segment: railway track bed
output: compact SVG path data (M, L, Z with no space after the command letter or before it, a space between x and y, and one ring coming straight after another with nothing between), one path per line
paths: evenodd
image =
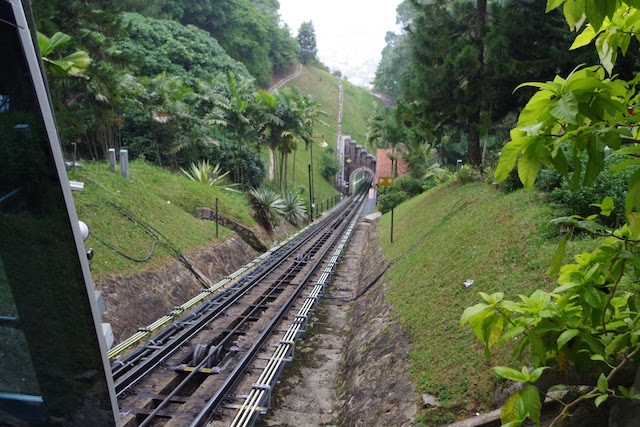
M252 426L260 414L266 412L270 406L271 392L282 369L294 356L295 342L304 331L308 321L333 273L354 227L364 196L359 195L343 203L325 218L306 230L297 238L270 256L240 280L222 291L215 293L195 311L174 323L125 358L117 360L112 368L123 427L166 426Z

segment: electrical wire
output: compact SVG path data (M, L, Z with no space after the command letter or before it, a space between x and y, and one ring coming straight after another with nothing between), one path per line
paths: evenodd
M156 245L161 242L157 241L159 240L154 240L149 253L146 257L141 259L135 258L124 253L119 250L99 237L94 233L90 231L90 235L99 242L106 246L108 248L120 255L130 260L135 262L142 263L148 261L152 256L154 252Z
M151 237L154 241L150 252L148 256L141 260L132 257L123 253L99 238L93 233L91 233L98 241L122 256L136 262L144 262L150 259L157 244L161 244L169 249L175 256L195 277L198 281L206 290L210 287L209 283L192 265L184 256L179 248L170 240L154 227L139 220L124 208L108 200L107 203L135 224L142 228L145 233Z

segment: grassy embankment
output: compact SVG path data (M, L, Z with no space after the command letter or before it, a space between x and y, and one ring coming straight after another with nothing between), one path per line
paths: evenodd
M85 190L73 193L79 219L87 223L93 235L132 257L142 259L147 256L155 239L147 234L142 226L130 220L112 204L121 207L141 223L155 228L184 254L195 251L215 242L215 223L196 219L195 212L197 207L215 207L215 198L219 197L219 209L220 213L248 226L255 226L255 221L248 213L250 209L245 196L220 189L212 188L190 180L182 174L170 173L143 161L130 162L130 180L122 178L118 172L111 172L107 163L84 163L84 169L69 172L70 179L85 182ZM175 255L164 245L159 243L149 261L142 263L131 261L111 250L90 235L84 246L94 248L96 257L91 261L92 275L98 280L108 274L129 274L158 267ZM232 233L221 226L219 232L219 241L223 241Z
M387 292L387 300L394 308L404 327L412 336L412 375L420 393L428 392L437 395L442 401L444 407L425 411L421 414L421 425L436 426L480 412L492 410L496 378L483 356L483 348L468 326L460 328L457 323L464 309L481 301L478 292L492 293L502 291L509 299L521 294L529 294L538 288L553 289L555 283L545 273L558 242L557 233L546 226L552 215L548 206L539 202L535 194L520 191L505 195L484 184L470 184L465 186L449 185L436 188L397 207L394 214L394 242L390 244L390 212L380 219L382 247L387 260L398 260L385 277L391 284ZM511 364L512 348L504 348L494 353L492 365ZM576 239L568 245L568 253L583 252L594 244L591 239ZM475 283L468 289L462 284L469 278Z

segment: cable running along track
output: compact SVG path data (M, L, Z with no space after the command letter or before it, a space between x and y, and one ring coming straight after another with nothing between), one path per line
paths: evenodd
M361 193L343 202L322 220L304 230L288 244L273 252L244 276L225 289L211 295L199 308L168 327L124 358L118 360L111 366L124 427L175 426L252 426L260 413L265 413L270 404L271 392L284 365L293 358L295 342L303 332L333 272L353 230L365 195Z

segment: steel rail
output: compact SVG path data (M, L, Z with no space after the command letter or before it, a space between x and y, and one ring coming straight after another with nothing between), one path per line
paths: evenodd
M124 361L118 361L112 368L117 394L120 395L145 375L149 373L179 349L181 345L190 339L201 330L216 316L233 303L254 284L263 279L266 275L285 262L286 258L310 240L314 235L313 230L330 221L341 212L337 210L312 227L305 227L305 233L298 233L294 236L300 240L294 245L287 247L286 245L296 238L290 238L284 241L277 249L283 249L283 254L277 254L277 250L273 250L270 255L279 257L268 266L259 271L257 275L248 275L242 279L251 278L248 282L237 281L234 285L239 288L232 287L217 295L208 303L192 314L163 332L145 345ZM136 367L138 360L146 358L144 365ZM264 256L256 258L253 263L261 259L266 262L268 257ZM165 317L151 324L156 325L164 322ZM225 299L226 305L220 305L220 299ZM191 303L195 298L180 307L182 313L182 307ZM348 203L339 207L348 208ZM171 345L166 345L168 340L171 340ZM188 326L184 324L197 322Z
M248 366L253 360L267 340L271 337L274 329L281 323L281 319L290 311L293 304L299 297L299 295L308 284L309 279L317 270L322 264L322 260L349 225L349 221L342 225L337 233L335 227L332 228L333 239L330 245L323 251L322 255L316 264L305 276L294 292L273 318L269 324L261 333L257 340L245 354L230 374L225 380L223 384L209 400L201 411L190 425L190 427L201 427L208 421L211 415L222 403L226 397L235 387ZM342 216L342 222L346 219L352 219L359 211L355 206L361 207L364 199L364 195L358 195L354 200L347 210Z
M336 261L340 257L350 238L357 221L357 216L355 216L332 257L330 263L325 269L296 315L294 320L284 334L279 344L267 363L262 373L253 385L251 390L245 401L240 407L229 427L245 427L253 425L259 413L265 406L265 401L270 400L271 392L286 362L291 360L295 344L316 308L319 298L323 293L327 283L336 266Z
M108 353L109 360L114 358L152 333L168 323L174 320L185 312L205 299L213 293L234 282L241 278L243 274L249 271L280 249L307 231L312 225L308 225L293 235L274 246L267 251L239 269L230 275L225 277L221 280L207 289L202 291L194 297L180 306L173 308L171 312L145 327L139 329L138 332L112 348Z
M236 336L237 333L252 316L261 309L266 306L267 301L281 288L283 284L288 284L287 279L295 277L296 268L300 263L294 263L283 275L277 282L270 286L268 293L261 295L259 302L255 302L252 309L244 313L240 322L230 331L226 335L221 342L216 345L214 351L224 347L228 340ZM192 377L202 369L209 361L209 357L204 357L202 361L198 363L194 369L173 389L171 393L160 402L157 406L138 427L146 427L160 411L169 404L172 398L188 384ZM191 336L199 333L200 329ZM239 295L237 299L241 299L242 295ZM210 350L209 354L216 354L212 353Z
M211 297L208 289L201 293L211 298L197 310L159 334L125 360L118 361L113 367L118 397L167 360L198 334L261 281L287 261L292 262L292 255L306 244L307 246L285 273L280 273L277 281L260 292L260 296L249 303L249 309L243 312L244 317L237 318L216 337L205 339L210 343L200 348L207 348L207 354L196 355L200 347L191 354L192 360L184 370L189 372L186 377L176 377L174 381L180 381L177 386L173 385L168 395L158 396L151 412L144 415L145 419L136 420L139 426L148 426L156 416L166 417L168 413L160 414L191 381L197 373L207 372L211 365L230 360L236 361L235 350L231 356L225 354L230 351L229 342L235 339L244 329L245 322L255 322L260 316L256 314L264 310L275 301L274 294L278 295L284 290L283 283L290 284L294 277L297 283L301 265L310 267L293 294L287 296L287 301L279 310L266 329L254 332L260 335L224 382L217 393L223 398L229 393L219 392L230 384L235 387L240 378L232 379L233 375L243 371L259 351L266 340L271 339L275 325L281 323L275 320L288 313L313 274L327 261L322 260L339 239L349 220L362 204L363 194L339 204L324 218L298 232L255 260L249 273L245 274L249 269L242 267L244 277L236 277L233 284ZM211 406L213 398L208 400L192 425L196 425L199 419L208 419L212 410L218 409L220 401ZM326 280L331 272L326 268L321 274L321 280ZM334 256L329 259L329 265L336 265L338 257ZM196 298L174 309L173 313L193 302ZM162 323L166 316L153 323L150 327ZM184 417L187 413L176 412L177 417ZM313 306L308 306L305 312L312 310ZM221 283L232 278L228 276Z

